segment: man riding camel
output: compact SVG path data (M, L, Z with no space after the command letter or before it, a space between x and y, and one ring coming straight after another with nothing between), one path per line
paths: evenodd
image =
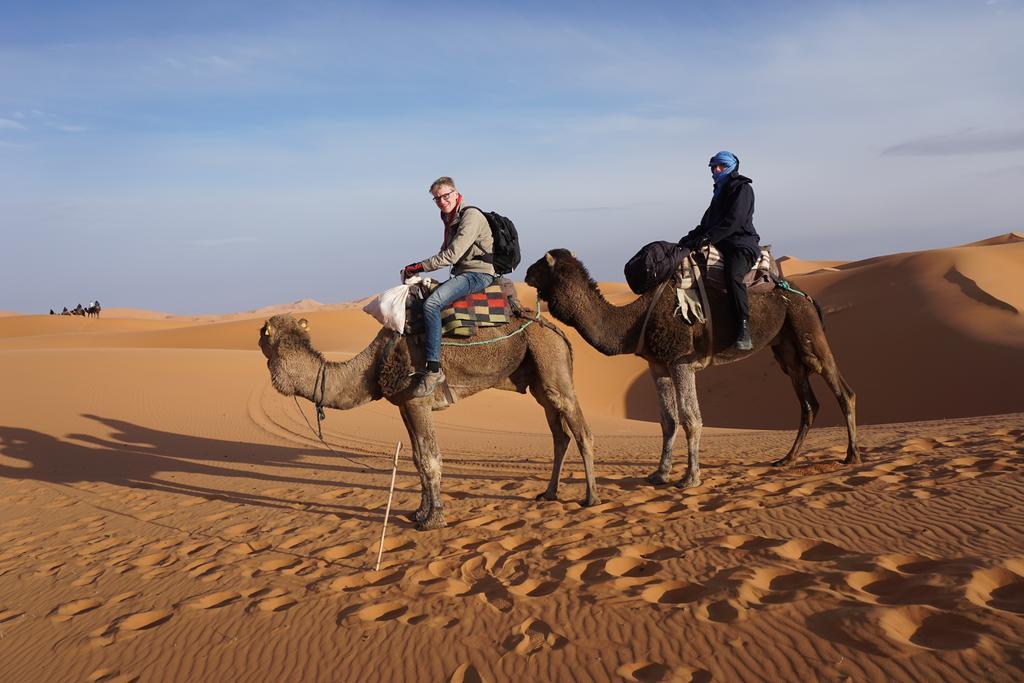
M695 251L705 244L711 244L719 250L724 262L728 289L736 315L738 332L734 347L744 351L752 349L749 327L749 309L747 291L743 279L760 257L759 237L753 226L754 198L751 179L739 174L739 160L732 152L720 151L710 159L709 165L714 181L713 197L699 224L679 241L680 245Z
M432 394L438 383L444 381L444 374L440 367L442 326L441 311L451 303L469 294L482 291L495 281L493 258L493 236L487 220L480 210L465 203L451 177L443 176L434 181L428 189L440 211L440 216L444 226L444 237L440 251L432 257L405 266L402 272L403 281L415 274L450 266L452 277L438 286L426 299L423 306L425 330L425 368L417 373L413 393L413 397L423 397Z

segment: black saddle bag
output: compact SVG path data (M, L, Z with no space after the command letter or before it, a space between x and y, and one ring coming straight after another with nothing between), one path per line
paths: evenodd
M644 246L625 264L624 271L626 280L633 292L637 294L643 294L652 289L673 274L689 253L689 249L681 246L677 242L655 241Z

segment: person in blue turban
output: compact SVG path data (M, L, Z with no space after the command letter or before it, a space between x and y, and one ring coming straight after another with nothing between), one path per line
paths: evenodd
M749 306L747 292L743 279L757 261L760 253L759 237L753 226L754 196L751 179L739 174L739 159L732 152L722 151L710 158L709 165L714 182L712 199L699 224L679 241L680 246L695 250L706 244L714 245L722 255L726 271L726 279L737 322L737 338L734 345L737 350L745 351L753 349L749 329Z

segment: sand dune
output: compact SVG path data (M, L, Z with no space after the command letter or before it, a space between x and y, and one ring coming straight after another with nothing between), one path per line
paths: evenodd
M1024 406L1023 241L996 238L975 245L841 262L792 277L828 309L828 330L844 373L858 393L864 464L844 468L845 431L824 425L811 431L802 463L784 471L767 465L790 446L798 410L790 389L768 354L701 373L704 485L688 490L647 485L661 441L644 363L633 357L603 358L573 333L578 393L594 432L601 505L586 510L573 501L584 491L578 455L570 452L560 502L535 502L551 467L551 439L543 413L529 397L491 390L435 415L445 460L444 491L449 528L420 534L402 516L392 520L381 570L373 572L395 441L407 439L399 411L383 401L328 414L323 433L334 454L316 440L312 405L277 394L256 345L259 326L278 306L224 316L177 316L136 310L97 318L0 316L0 681L257 680L459 681L1020 680L1024 631ZM335 360L350 357L375 335L379 325L354 305L297 301L317 345ZM400 513L416 507L420 484L405 449L394 500ZM605 283L601 287L615 304L633 299L625 284ZM816 384L824 411L819 425L835 422L827 391ZM519 287L524 304L533 305L532 289ZM686 453L678 443L676 477Z
M821 270L826 270L833 269L847 262L841 261L818 260L816 261L799 259L795 257L787 256L783 256L778 259L779 264L785 277L789 277Z

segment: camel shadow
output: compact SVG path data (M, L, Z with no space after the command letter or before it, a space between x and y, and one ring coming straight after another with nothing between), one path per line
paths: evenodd
M340 514L363 520L377 520L380 515L366 507L306 498L294 499L241 488L238 480L275 487L286 485L328 487L345 487L367 491L387 492L391 469L386 466L357 466L372 456L334 449L353 465L303 461L306 456L325 456L325 451L316 447L274 445L225 440L156 430L121 420L88 414L82 415L113 430L107 439L87 434L69 434L62 438L25 428L0 426L0 455L13 459L14 463L0 461L0 477L16 480L31 480L69 486L86 483L102 483L142 490L167 492L244 505L289 509L299 505L311 512ZM345 481L338 475L380 473L381 483ZM485 500L526 500L530 498L474 492L465 496ZM488 475L453 475L449 478L473 480L501 478ZM419 477L414 469L398 469L404 477ZM307 473L330 475L325 478L312 478ZM294 470L302 470L307 476L296 474Z

